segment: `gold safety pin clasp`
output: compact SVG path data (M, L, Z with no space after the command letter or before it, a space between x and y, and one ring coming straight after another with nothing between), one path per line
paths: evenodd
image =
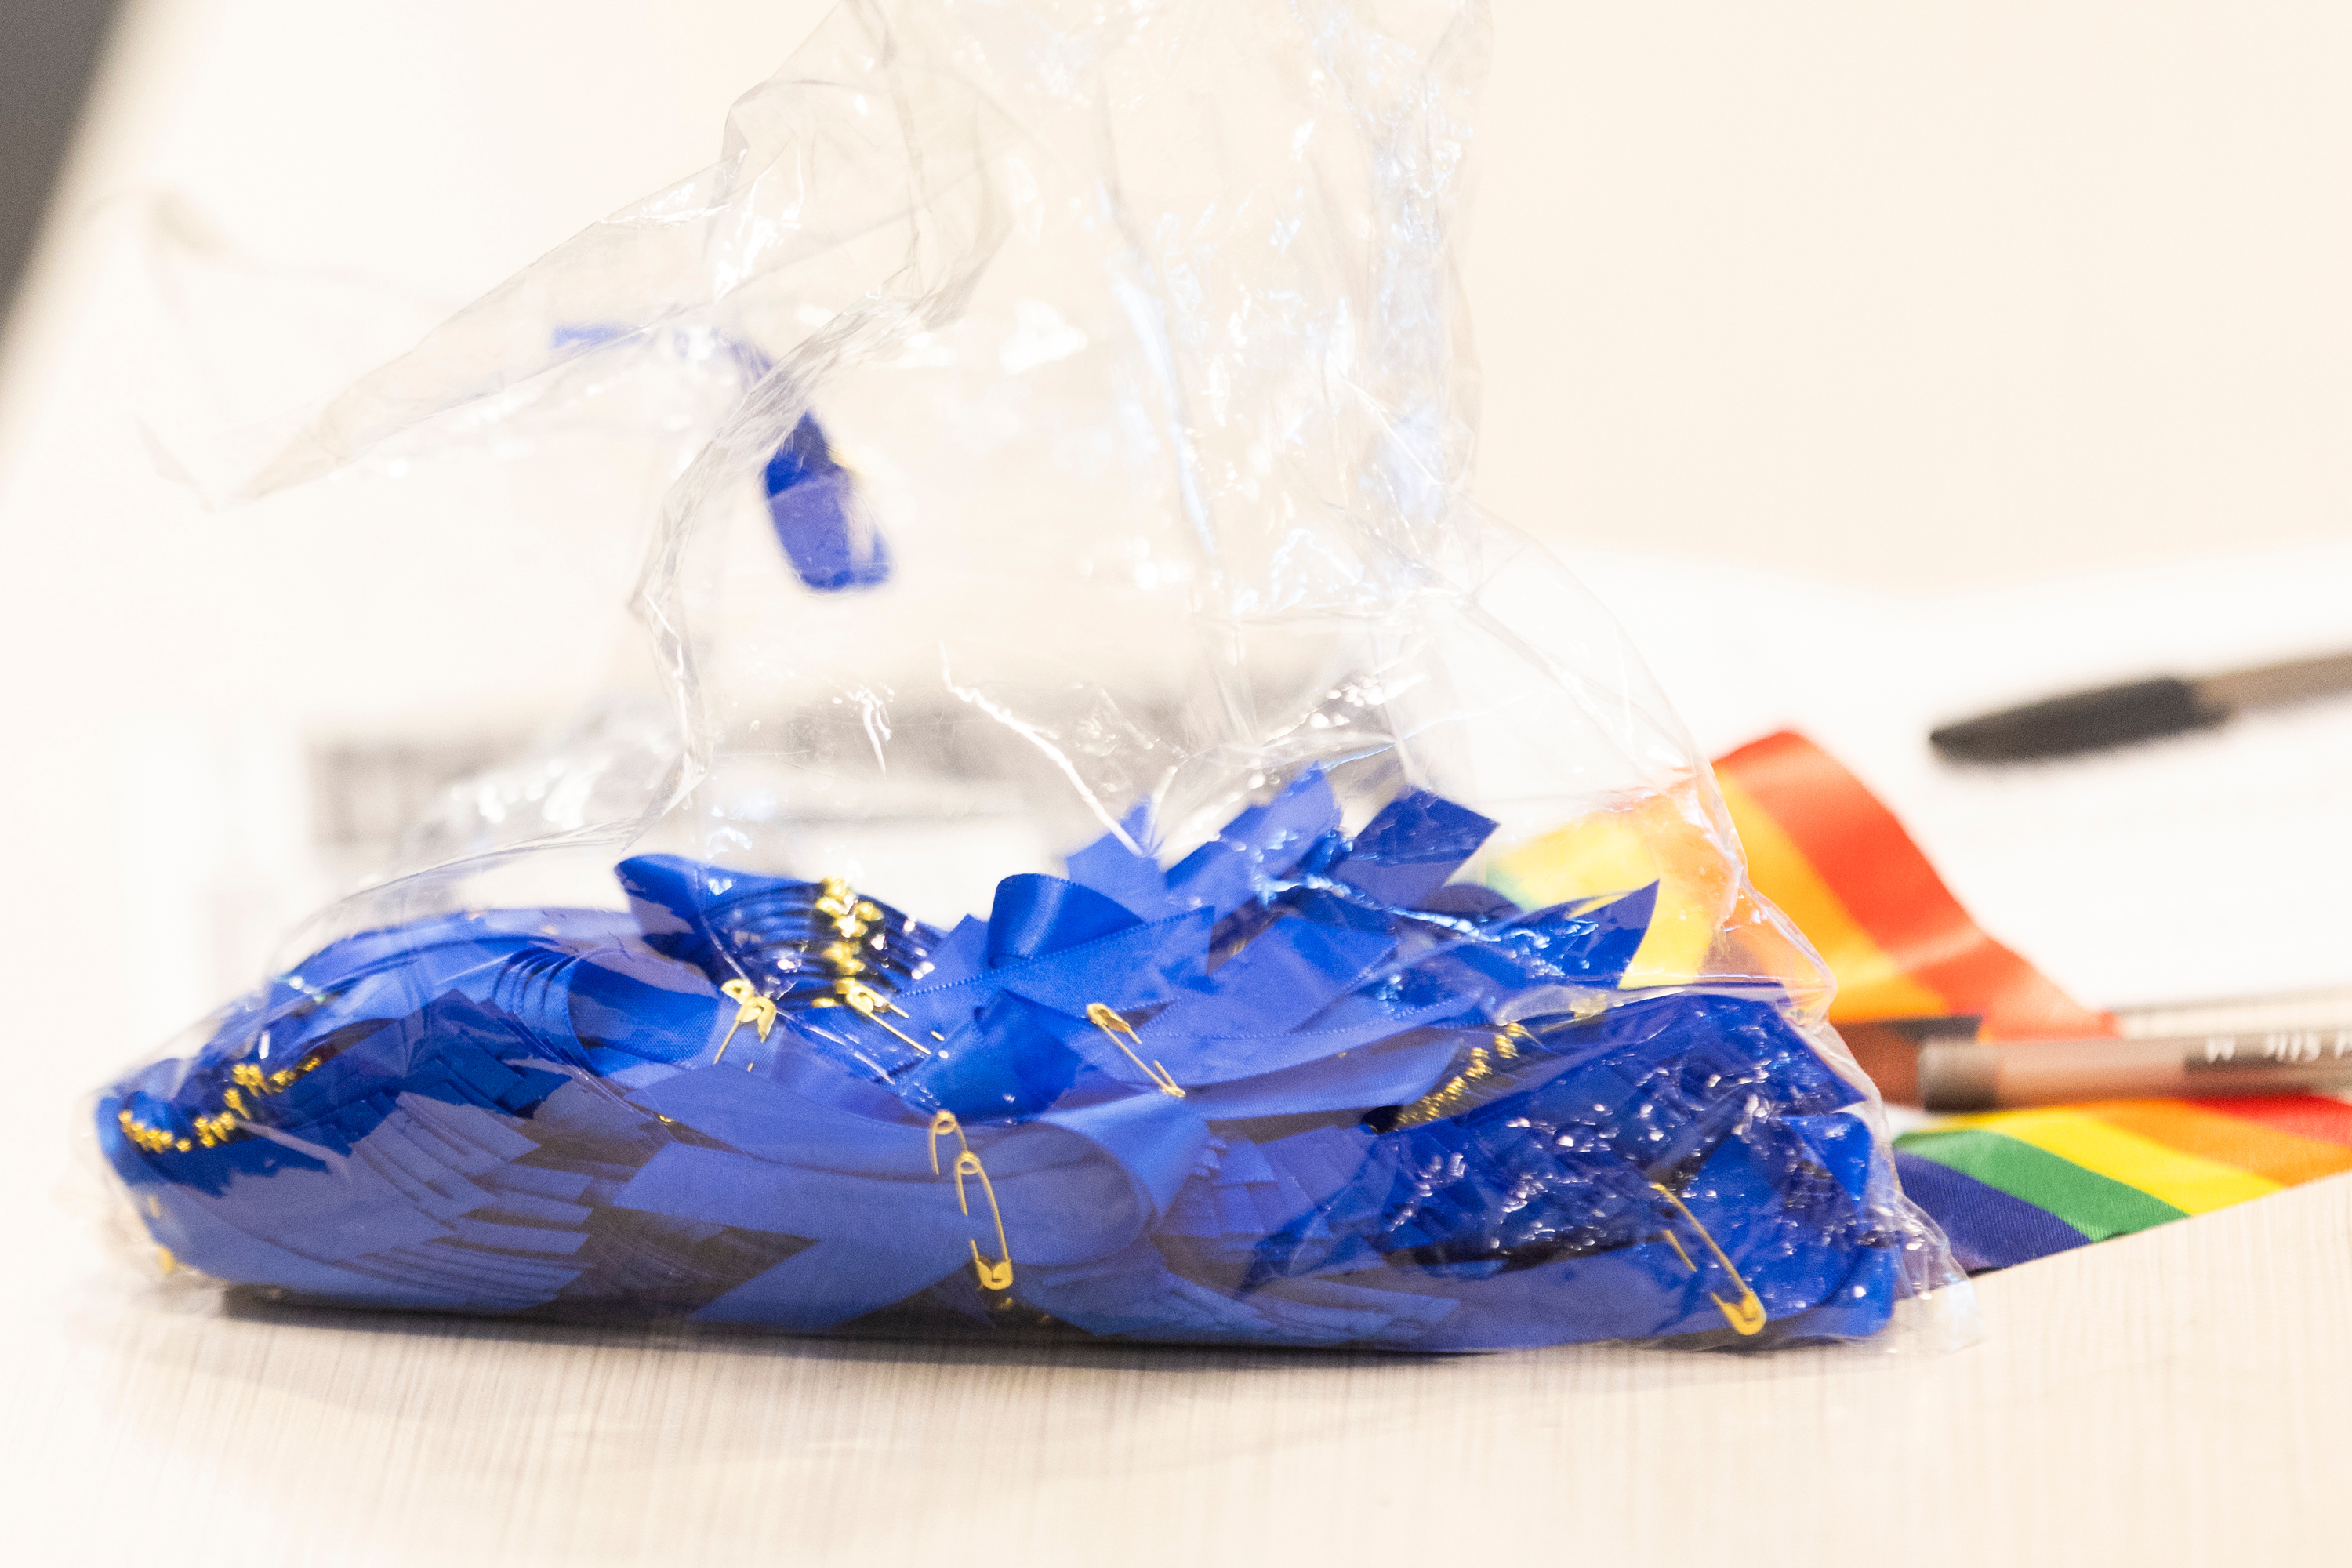
M1739 1297L1731 1302L1709 1290L1709 1297L1733 1330L1744 1337L1759 1333L1767 1321L1766 1311L1752 1288L1746 1282L1718 1244L1677 1195L1662 1184L1652 1181L1650 1184L1701 1237L1723 1270L1738 1288ZM1669 1230L1666 1237L1685 1264L1695 1275L1699 1271Z
M939 1138L952 1133L958 1142L959 1151L952 1165L960 1209L967 1218L971 1214L965 1178L978 1176L990 1208L996 1237L998 1258L992 1261L983 1257L976 1241L969 1241L976 1277L982 1288L999 1291L1011 1289L1014 1274L1001 1210L991 1181L978 1154L971 1150L953 1112L943 1110L936 1113L929 1126L930 1163L934 1175L940 1173Z
M773 1000L761 994L749 979L737 978L721 985L721 994L739 1004L739 1009L727 1035L714 1056L714 1064L720 1058L738 1030L747 1023L754 1025L758 1039L764 1043L777 1020L778 1009Z
M833 939L815 949L832 978L834 994L814 998L811 1005L821 1008L845 1006L870 1023L876 1024L923 1057L932 1056L930 1049L889 1023L885 1014L912 1016L871 984L856 977L869 972L861 943L884 921L881 908L858 897L845 878L825 877L813 908L833 926ZM884 939L876 935L873 944L878 951Z
M1141 1042L1133 1026L1118 1013L1104 1004L1097 1002L1087 1005L1087 1016L1150 1080L1161 1093L1177 1098L1183 1098L1186 1092L1156 1058L1147 1063L1140 1053Z
M933 1054L930 1049L890 1024L883 1015L888 1012L906 1018L912 1016L876 989L854 978L843 977L833 983L836 995L817 997L812 1005L817 1007L845 1006L888 1032L922 1056L928 1057Z

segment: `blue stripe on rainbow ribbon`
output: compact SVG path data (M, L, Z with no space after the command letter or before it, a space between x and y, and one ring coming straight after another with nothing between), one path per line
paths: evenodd
M1943 1227L1958 1261L1971 1272L2008 1267L2088 1244L2090 1238L2082 1231L2042 1209L1951 1168L1899 1149L1895 1153L1904 1192Z

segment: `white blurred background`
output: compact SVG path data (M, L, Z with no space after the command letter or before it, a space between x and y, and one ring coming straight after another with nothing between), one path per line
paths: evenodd
M2352 644L2352 478L2342 434L2352 404L2351 14L2326 4L1686 4L1667 7L1494 0L1496 48L1465 271L1486 375L1480 499L1578 558L1622 613L1710 752L1792 721L1826 739L1898 805L1987 922L2095 1002L2352 981L2339 915L2307 898L2226 952L2117 953L2231 888L2248 860L2322 890L2352 880L2352 806L2337 804L2344 714L2284 720L2225 756L2184 742L2154 773L2110 762L1982 789L1936 774L1918 742L1932 717L2073 681ZM121 11L12 314L0 363L0 630L7 986L25 1066L59 1093L81 1087L251 979L288 920L362 868L367 833L337 829L320 759L347 745L413 758L416 778L579 702L620 657L584 629L614 602L611 582L552 531L500 531L497 493L422 506L391 482L334 482L216 516L155 474L128 417L146 361L116 216L164 193L245 255L455 306L602 215L709 162L727 102L779 64L826 8L819 0L622 5L596 0L131 0ZM2173 827L2241 797L2247 832L2184 852ZM2290 805L2248 793L2285 773L2298 783Z

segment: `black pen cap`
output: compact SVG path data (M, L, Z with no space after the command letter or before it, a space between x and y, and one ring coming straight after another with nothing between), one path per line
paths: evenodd
M2158 678L2067 695L1939 728L1930 734L1931 744L1947 759L1962 762L2006 762L2067 754L2170 735L2217 724L2230 715L2229 706L2203 698L2195 683L2174 678Z

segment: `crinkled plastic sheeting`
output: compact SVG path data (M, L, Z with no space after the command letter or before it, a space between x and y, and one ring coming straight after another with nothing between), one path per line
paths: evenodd
M1452 258L1488 37L1481 6L1439 0L902 0L845 5L781 73L735 106L719 163L586 231L246 458L226 489L258 494L393 446L423 457L503 423L549 419L653 365L700 390L670 410L707 437L663 500L637 602L675 707L675 757L633 773L589 731L536 761L543 787L435 821L383 880L320 916L284 972L99 1098L96 1133L158 1245L205 1276L319 1300L479 1313L839 1330L967 1324L1144 1340L1459 1351L1644 1335L1746 1344L1877 1335L1906 1300L1963 1292L1938 1236L1899 1195L1874 1096L1821 1021L1827 985L1802 940L1751 893L1711 777L1612 622L1546 553L1468 500L1475 383Z

